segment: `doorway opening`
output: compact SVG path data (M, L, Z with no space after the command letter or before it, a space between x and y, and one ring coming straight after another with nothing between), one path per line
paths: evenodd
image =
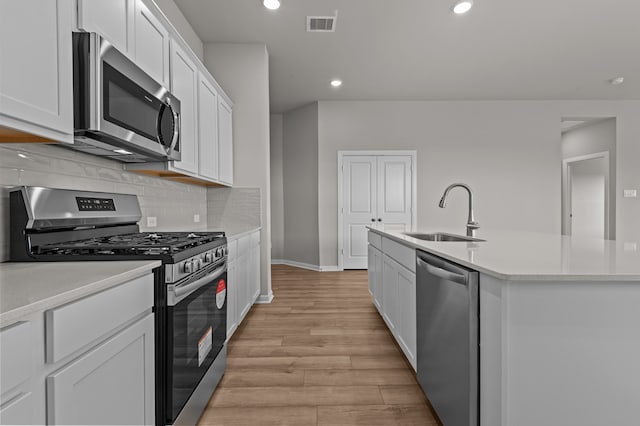
M609 117L589 118L562 118L562 234L567 235L608 239L615 239L615 180L616 148L616 119Z

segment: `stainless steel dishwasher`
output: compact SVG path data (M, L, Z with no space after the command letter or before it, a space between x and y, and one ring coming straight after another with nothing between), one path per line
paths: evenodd
M479 426L479 352L478 348L479 336L479 324L478 273L446 260L417 250L417 284L416 288L417 304L417 375L419 383L442 422L446 426Z

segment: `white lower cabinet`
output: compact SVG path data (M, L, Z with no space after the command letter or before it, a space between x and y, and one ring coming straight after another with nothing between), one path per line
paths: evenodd
M231 337L253 305L260 294L260 232L259 230L228 242L229 255L228 262L228 282L229 294L227 312L227 340Z
M72 361L61 369L46 378L47 396L47 415L49 424L89 425L98 422L102 424L143 424L148 425L154 423L154 337L154 325L153 314L150 314L85 354Z
M374 235L370 231L368 253L369 287L375 305L414 370L417 368L416 359L417 342L416 337L416 284L415 263L415 251L411 248L400 245L391 240Z
M149 274L58 307L34 313L21 321L0 330L0 363L1 367L0 424L140 424L155 425L155 361L154 352L153 275Z

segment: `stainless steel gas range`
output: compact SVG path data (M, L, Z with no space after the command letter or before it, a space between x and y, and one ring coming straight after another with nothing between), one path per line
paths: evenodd
M10 192L10 260L14 261L157 260L162 260L162 267L155 270L156 410L156 424L195 424L203 411L226 366L226 317L227 259L226 238L224 232L140 232L138 223L142 216L136 195L81 191L35 187L18 187Z

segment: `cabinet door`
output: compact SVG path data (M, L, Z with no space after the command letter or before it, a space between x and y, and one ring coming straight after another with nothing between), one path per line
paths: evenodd
M167 29L157 17L153 15L149 8L146 6L142 0L136 0L135 11L135 27L134 38L135 60L136 64L156 80L166 86L169 86L169 33Z
M400 265L397 265L398 289L398 310L397 339L399 344L408 360L415 370L416 368L416 304L416 275Z
M204 177L214 180L218 180L219 176L218 112L218 95L213 85L208 80L206 76L201 73L199 75L198 93L199 143L199 174Z
M0 124L48 137L53 135L50 130L63 133L71 143L73 133L72 44L71 39L73 26L71 0L20 0L20 1L0 1Z
M239 253L239 257L237 262L238 290L238 312L239 324L246 315L251 307L250 298L249 280L250 276L249 271L249 261L250 257L248 253Z
M5 425L31 425L38 423L33 421L36 407L34 405L34 400L32 392L25 392L27 393L22 393L6 403L0 408L0 424Z
M383 295L382 306L383 317L389 328L396 337L397 330L398 300L398 272L394 261L384 254L382 257L382 291Z
M382 255L380 251L369 244L368 256L369 254L369 281L370 290L372 293L374 303L379 312L382 314L382 302L383 298L382 289Z
M174 161L173 165L177 168L197 175L198 170L197 157L198 157L197 142L197 110L198 70L196 64L183 48L174 41L171 42L171 91L180 101L181 114L180 123L180 139L179 144L181 157L181 161Z
M155 391L154 386L154 325L153 314L150 314L47 377L47 415L49 424L94 424L97 420L103 424L154 424Z
M120 51L126 54L131 54L133 42L134 15L135 7L134 0L78 0L78 29L90 32L95 32L100 34L111 43Z
M236 329L238 324L237 303L238 282L237 277L236 262L228 262L227 279L227 339L228 341Z
M253 305L260 293L260 245L256 245L251 250L251 255L250 259L251 265L251 292L250 305Z
M233 184L233 141L232 118L232 108L219 96L218 112L219 146L219 181L230 186Z

